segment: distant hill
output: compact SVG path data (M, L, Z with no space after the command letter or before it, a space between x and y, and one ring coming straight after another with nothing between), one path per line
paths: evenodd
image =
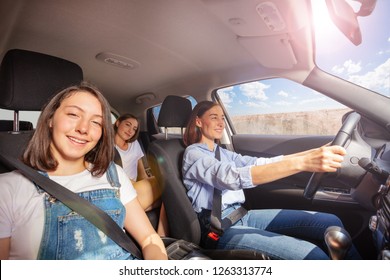
M287 113L267 114L250 115L242 116L235 116L231 118L237 133L250 134L270 134L302 135L335 135L341 126L342 122L341 121L343 115L351 110L348 108L346 109L320 110L316 111L298 112Z

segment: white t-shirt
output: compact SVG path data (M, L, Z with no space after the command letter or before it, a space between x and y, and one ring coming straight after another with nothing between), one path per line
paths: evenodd
M128 146L127 150L123 150L117 146L116 147L121 157L123 169L130 179L134 181L137 181L137 172L138 160L142 158L144 154L140 145L138 141L137 140L131 143L128 143Z
M34 184L28 179L23 176L17 171L1 174L0 175L0 238L11 237L11 245L9 259L35 259L37 258L44 227L44 193L39 194ZM77 193L91 190L112 188L107 179L106 175L99 177L93 177L89 171L85 170L84 172L69 176L50 176L51 179L72 191ZM120 193L120 200L125 205L136 197L136 192L123 170L117 165L118 177L121 184Z

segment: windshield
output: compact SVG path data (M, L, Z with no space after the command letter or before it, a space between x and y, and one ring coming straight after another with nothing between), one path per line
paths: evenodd
M303 85L286 79L277 78L250 82L219 89L216 93L230 116L235 130L238 133L281 135L288 134L313 135L334 135L337 131L343 115L351 110L342 104ZM362 36L362 42L357 46L348 39L331 21L325 1L313 0L313 18L315 26L316 45L315 56L317 66L327 72L390 98L390 28L390 19L386 14L390 9L390 1L384 0L378 0L375 8L371 15L358 18ZM360 9L358 1L348 1L354 9ZM319 121L326 119L326 123Z
M327 11L325 1L312 0L313 8L313 17L315 26L316 42L316 62L318 67L334 75L384 95L390 97L390 17L387 15L390 10L390 1L384 0L377 0L375 8L371 15L364 17L358 17L358 21L360 26L362 37L362 43L356 46L343 35L332 22ZM357 11L360 7L359 1L349 0L348 3Z

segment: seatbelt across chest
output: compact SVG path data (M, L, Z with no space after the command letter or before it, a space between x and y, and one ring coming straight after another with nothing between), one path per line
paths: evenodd
M23 175L38 185L52 196L61 201L66 206L80 214L98 228L120 246L137 258L142 259L143 257L141 252L139 249L131 239L108 214L93 204L77 195L77 194L69 190L47 177L41 174L34 169L26 165L17 159L7 155L0 155L0 159L19 170Z
M218 236L223 236L224 231L234 224L246 214L247 210L242 206L236 209L230 214L221 221L222 197L222 192L220 189L214 188L213 193L213 203L210 218L211 229L210 227L212 237L209 233L209 237L217 240ZM215 158L220 161L221 159L220 152L220 148L218 144L215 153Z

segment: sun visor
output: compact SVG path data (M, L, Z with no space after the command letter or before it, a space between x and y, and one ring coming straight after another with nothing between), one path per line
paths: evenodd
M241 37L266 36L296 31L302 28L308 24L308 18L302 16L296 18L291 15L300 14L304 15L307 11L298 10L306 5L296 5L297 2L307 1L305 0L286 1L282 0L267 1L249 0L202 0L208 10L213 13L216 17L237 35ZM249 1L253 5L248 5Z
M278 69L292 69L297 63L297 58L291 43L290 34L299 35L303 30L310 28L310 17L293 15L303 15L309 13L308 11L297 11L307 5L295 5L299 0L289 2L278 0L269 1L247 0L202 0L206 7L237 36L238 41L263 67ZM306 36L312 35L304 30ZM249 1L253 5L248 5Z
M298 63L296 58L287 34L283 34L275 36L251 37L237 37L238 42L250 52L256 59L260 64L264 66L269 68L290 69L294 67ZM263 50L272 50L272 53L267 53L269 52ZM273 55L277 52L277 56Z

